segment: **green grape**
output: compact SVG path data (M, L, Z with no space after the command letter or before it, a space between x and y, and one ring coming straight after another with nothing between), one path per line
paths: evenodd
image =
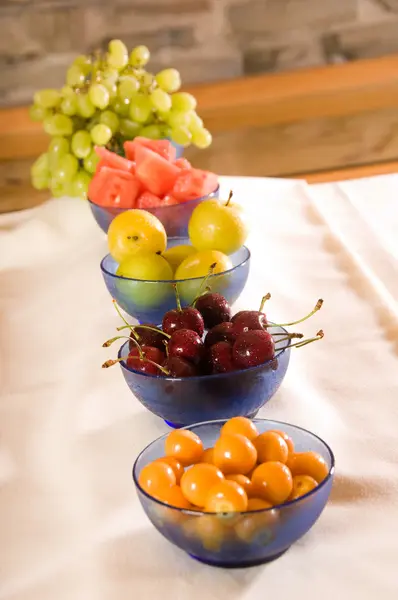
M134 98L130 105L129 115L132 120L143 124L147 122L150 117L152 112L152 108L151 103L148 97L142 94L137 94Z
M71 144L71 148L74 155L78 158L82 159L86 157L90 154L92 148L91 137L90 133L88 131L80 130L75 133L72 137Z
M160 111L163 113L167 113L171 108L172 104L172 100L169 94L161 89L157 87L150 96L150 100L152 105L155 109Z
M30 106L29 111L29 115L31 120L34 121L42 121L47 117L51 115L51 113L49 110L35 104L34 104Z
M94 174L99 161L100 161L100 158L95 151L96 150L92 150L89 155L85 158L83 163L84 165L84 169L89 173Z
M181 84L181 78L179 73L176 69L171 68L160 71L155 78L160 88L165 91L171 93L176 92L180 88Z
M80 197L86 199L89 185L91 180L91 175L81 168L77 173L73 179L71 183L71 191L72 195L76 197Z
M109 92L107 88L102 84L94 83L90 87L88 94L91 101L94 106L102 110L106 108L109 104Z
M74 95L66 96L62 101L60 107L61 113L62 111L65 115L72 116L76 114L78 110L78 105L77 96L75 93Z
M204 128L195 130L192 134L192 143L200 149L204 149L210 146L212 142L212 137L210 132L207 129Z
M204 129L203 128L203 120L199 117L195 111L192 111L189 115L189 128L192 133L195 131Z
M159 139L163 137L162 130L161 126L160 125L152 124L153 125L148 125L139 130L139 135L150 139Z
M187 127L190 122L190 112L184 112L173 110L171 110L167 116L166 114L166 120L169 125L173 128L183 127Z
M77 159L73 154L68 153L68 154L61 156L55 167L52 172L52 182L62 183L71 181L78 170L79 164Z
M65 184L57 180L51 180L50 187L51 192L54 197L61 197L67 195L67 189L69 189Z
M192 111L196 109L197 103L196 99L193 95L186 92L179 92L171 95L172 104L172 108L177 111L186 112Z
M171 138L171 134L172 128L168 125L163 123L160 125L161 133L161 138L166 138L170 139Z
M71 87L67 85L66 85L62 87L60 91L62 98L70 97L75 95L75 90Z
M73 65L80 67L83 72L87 75L91 70L92 66L92 61L90 57L85 55L80 55L73 61Z
M65 137L57 136L51 140L48 150L50 171L55 168L61 157L69 153L70 146L68 141Z
M87 122L86 123L84 128L84 126L80 129L82 129L86 128L90 133L94 126L100 123L100 114L102 113L97 113Z
M108 52L107 61L109 66L118 70L120 70L126 66L128 62L128 52L126 47L124 43L120 40L113 40L109 42L108 48Z
M105 80L101 82L103 83L102 84L108 91L110 100L117 97L117 87L115 83L113 81L109 80Z
M133 76L124 76L120 81L118 88L118 94L119 98L123 101L127 100L129 101L137 92L140 86L138 80Z
M78 87L84 84L85 78L85 74L81 67L74 64L68 68L66 78L67 86Z
M95 113L95 107L87 94L77 94L78 104L78 114L83 117L87 119L92 117Z
M31 180L32 184L33 187L37 190L41 190L46 189L49 187L50 183L50 178L48 174L37 176L32 176Z
M192 139L192 135L188 128L186 127L178 127L176 128L172 128L171 131L171 139L176 143L180 145L185 147L189 145L190 144Z
M124 102L119 99L115 99L112 103L112 107L117 115L121 116L122 117L126 117L129 115L130 103L126 101L127 102Z
M48 173L49 169L49 153L42 153L31 166L31 177L44 177Z
M72 134L73 130L73 123L70 117L60 114L55 114L51 116L44 119L43 124L45 132L53 136L67 136Z
M121 119L120 122L119 130L122 136L127 139L132 139L138 135L141 130L141 125L129 119Z
M150 88L152 85L154 81L154 76L150 73L149 73L145 71L141 74L140 80L141 88Z
M58 106L61 100L61 95L57 90L53 89L43 89L45 90L37 91L34 95L34 104L38 105L45 109L54 108Z
M145 66L148 62L150 58L150 51L146 46L142 45L134 48L130 53L129 62L132 66L137 67Z
M112 130L106 125L101 123L94 126L90 132L91 138L94 144L101 146L105 145L109 142L112 137Z
M108 82L115 84L118 82L119 77L119 73L117 69L114 69L107 67L102 71L102 79L103 83Z
M106 125L111 129L113 134L115 134L119 129L119 119L115 112L114 112L110 110L107 110L100 114L100 123L102 123Z

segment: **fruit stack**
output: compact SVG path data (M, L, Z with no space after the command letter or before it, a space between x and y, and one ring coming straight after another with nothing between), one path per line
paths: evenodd
M139 136L132 141L124 142L125 158L102 147L96 147L95 151L100 158L96 171L90 184L88 194L90 201L99 206L109 208L132 209L130 208L149 209L173 206L192 200L202 198L218 190L218 177L213 173L193 168L186 158L176 158L176 149L169 140L153 140Z
M125 141L140 136L156 140L166 138L183 147L193 144L199 148L206 148L212 143L211 135L196 112L196 100L191 94L178 91L181 85L180 73L175 69L167 68L154 75L144 69L150 58L149 50L144 46L138 46L129 53L124 43L119 40L111 40L107 52L97 51L88 56L84 55L77 57L67 71L65 85L60 89L44 89L35 93L30 115L33 120L42 122L44 130L52 139L47 151L41 155L33 165L31 171L32 184L37 189L50 189L54 196L68 195L86 197L89 184L100 160L93 146L106 146L122 155Z

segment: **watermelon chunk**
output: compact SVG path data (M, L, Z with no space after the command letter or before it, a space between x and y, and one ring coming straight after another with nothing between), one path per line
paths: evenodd
M130 209L135 207L136 200L141 190L141 185L138 179L132 174L126 171L105 166L101 170L96 172L90 183L88 195L91 201L100 206L106 207Z
M175 183L178 175L181 171L174 165L163 158L158 154L145 146L137 145L135 150L136 168L136 175L143 185L145 189L160 197L164 195L172 189Z
M136 150L137 146L145 147L158 154L168 161L173 163L176 158L176 150L169 140L153 140L145 137L137 136L134 140L125 142L124 144L125 154L129 160L136 160Z
M104 166L119 169L125 171L134 172L135 164L127 159L122 157L115 153L108 150L104 147L96 146L95 151L101 159L97 166L97 171L104 167Z
M136 204L136 208L143 209L147 209L161 206L163 204L161 198L152 193L148 191L144 191L137 199Z
M192 168L188 170L181 170L178 176L173 188L170 193L178 200L181 202L203 197L214 191L218 186L218 176L211 172Z
M182 169L188 170L192 168L191 164L186 158L180 157L174 161L174 165Z
M180 204L180 201L178 200L173 196L169 194L167 194L167 195L163 197L162 204L162 206L172 206L178 204Z

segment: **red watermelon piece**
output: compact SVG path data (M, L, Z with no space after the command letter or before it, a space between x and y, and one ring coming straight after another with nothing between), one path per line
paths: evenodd
M90 183L88 195L91 201L100 206L106 207L130 209L135 207L135 201L141 190L141 185L138 179L132 174L126 171L105 166L103 166L100 171L97 171Z
M177 168L188 170L192 168L192 167L191 163L185 158L181 157L174 161L175 166L179 167Z
M170 162L174 163L176 156L176 150L169 140L153 140L145 137L137 136L134 140L125 142L124 145L125 154L129 160L136 160L136 150L137 146L142 146L149 149L158 154L163 158Z
M203 197L214 191L218 186L218 176L211 172L192 168L188 170L181 170L178 176L171 193L175 198L181 202Z
M172 206L178 204L180 204L180 201L178 200L173 196L169 194L167 194L167 195L163 197L162 204L162 206Z
M125 171L134 172L134 163L125 158L122 157L115 153L110 151L104 147L96 146L95 151L101 159L97 166L97 171L98 171L105 166L118 169Z
M135 207L141 209L147 209L162 206L162 199L148 191L144 191L137 199Z
M135 150L136 168L136 175L143 185L145 189L160 197L164 195L172 189L181 170L174 165L163 158L157 153L146 147L141 145L137 145Z

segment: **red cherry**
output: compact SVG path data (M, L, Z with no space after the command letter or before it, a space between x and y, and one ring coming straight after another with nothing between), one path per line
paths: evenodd
M194 331L200 336L202 336L204 332L204 321L202 316L196 308L190 307L186 307L181 309L174 309L169 311L164 315L162 323L162 328L164 332L170 335L174 332L179 330L186 329Z
M204 354L204 346L201 338L196 331L185 329L181 329L174 332L169 340L168 347L169 357L177 356L195 364L199 364Z
M264 363L274 358L274 341L271 335L266 330L252 330L240 334L233 346L233 361L238 368L243 369L256 366Z
M221 341L211 346L210 350L210 354L213 366L213 371L217 373L223 373L230 372L236 370L233 360L232 345L225 341Z
M237 333L240 333L251 330L264 330L267 324L267 320L266 316L263 312L247 310L248 311L241 311L234 315L231 320Z
M217 293L206 293L198 298L195 303L195 307L199 310L204 320L205 327L209 329L221 323L230 321L231 317L231 308L225 297Z
M162 333L154 324L148 323L140 325L134 327L134 331L131 332L130 337L134 340L137 336L139 344L143 346L147 346L159 348L160 350L164 351L165 346L163 341L167 341L165 336ZM136 345L133 341L129 341L129 350L133 349Z
M237 338L238 334L235 330L232 322L224 322L215 326L209 330L205 338L205 343L206 347L209 347L220 341L225 341L233 344Z
M169 357L165 362L163 366L169 371L171 377L180 378L186 377L190 377L198 375L198 371L196 367L191 363L183 358L176 356Z
M128 367L139 372L152 375L163 375L162 371L157 367L164 362L165 356L163 352L157 348L148 346L142 346L141 351L144 359L141 358L138 347L135 347L130 351L126 361Z

